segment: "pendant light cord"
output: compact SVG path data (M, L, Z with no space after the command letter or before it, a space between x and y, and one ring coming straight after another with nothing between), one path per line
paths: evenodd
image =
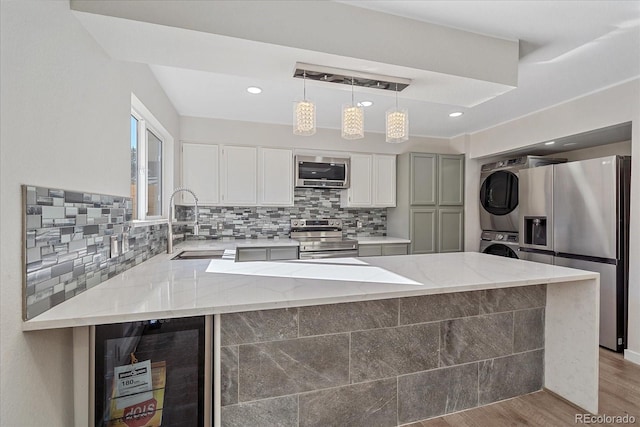
M304 70L303 73L303 101L306 101L306 70Z
M398 110L398 85L396 82L395 87L396 103L396 110Z
M352 87L351 85L352 91L351 96L352 94L352 106L355 106L354 99L354 77L352 77L351 81Z

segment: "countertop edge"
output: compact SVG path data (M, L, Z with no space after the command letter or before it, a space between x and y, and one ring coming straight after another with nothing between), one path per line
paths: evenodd
M411 290L395 291L372 294L364 294L341 296L331 296L306 300L272 301L239 305L227 305L223 307L200 307L139 313L110 315L98 315L94 317L42 320L34 319L23 321L22 328L24 332L78 327L146 320L156 318L169 318L188 317L263 310L332 304L409 297L438 294L484 290L569 282L596 279L599 273L583 272L574 276L551 279L525 279L518 281L511 281L455 286L443 288L427 287Z

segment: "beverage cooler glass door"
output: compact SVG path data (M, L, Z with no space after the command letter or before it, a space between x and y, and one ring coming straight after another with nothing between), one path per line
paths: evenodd
M95 427L200 427L204 425L204 384L205 322L204 317L171 319L125 323L95 326Z

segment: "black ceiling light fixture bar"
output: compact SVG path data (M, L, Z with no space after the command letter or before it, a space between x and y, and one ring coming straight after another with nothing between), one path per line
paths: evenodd
M303 63L296 63L296 65L293 77L298 78L304 78L312 80L349 85L400 92L406 88L411 83L410 79L401 78L336 68Z

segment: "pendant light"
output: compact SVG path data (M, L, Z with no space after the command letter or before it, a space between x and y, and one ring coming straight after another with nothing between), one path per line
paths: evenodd
M398 88L396 82L396 91L395 89L396 101L395 107L386 112L386 143L400 143L408 140L409 126L409 121L408 110L398 108Z
M306 99L306 70L303 73L303 100L298 102L294 103L293 119L294 123L293 128L293 134L297 135L308 136L312 135L316 133L316 120L315 105Z
M342 114L342 138L351 140L356 139L360 139L364 137L364 112L363 108L356 105L354 101L354 78L351 76L351 104L343 105Z

